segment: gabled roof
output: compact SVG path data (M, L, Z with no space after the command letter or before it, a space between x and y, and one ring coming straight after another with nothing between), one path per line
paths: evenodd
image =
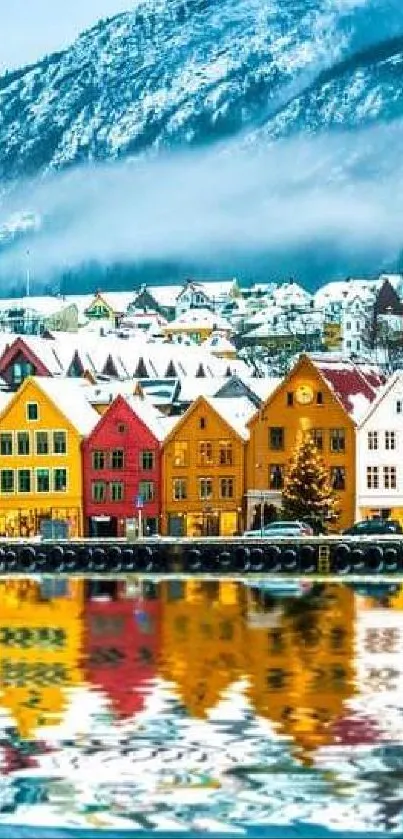
M269 405L276 393L286 386L287 382L293 377L303 363L308 363L321 378L324 384L330 391L348 416L354 423L358 423L370 404L374 401L377 391L369 382L370 372L370 367L365 366L365 373L360 372L359 367L349 360L333 359L324 354L323 356L316 355L312 358L307 354L301 354L296 363L285 378L281 380L279 384L265 401L264 406ZM374 380L377 375L374 371Z
M81 435L85 436L91 432L99 420L99 415L89 402L89 385L85 380L68 378L32 377L25 380L23 387L31 382L51 400L56 407ZM15 398L21 393L20 389Z
M199 396L180 417L172 418L174 422L164 440L163 446L173 438L178 430L183 426L195 410L202 404L206 405L238 435L241 439L245 440L249 437L246 425L251 416L256 410L254 405L247 399L240 399L238 409L234 411L234 402L239 402L237 400L213 397Z
M383 386L383 387L378 390L376 397L370 405L364 415L363 415L359 424L359 428L364 427L368 421L373 415L379 406L395 387L400 388L403 394L403 371L397 371L391 375Z

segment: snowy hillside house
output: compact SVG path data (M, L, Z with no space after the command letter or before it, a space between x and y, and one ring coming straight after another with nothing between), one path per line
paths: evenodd
M356 465L357 497L356 518L361 520L375 516L398 519L403 523L403 374L397 371L387 382L367 411L357 431L357 461Z
M175 314L177 319L191 309L201 309L215 311L220 311L221 309L236 292L237 286L236 280L226 281L214 281L202 283L192 280L188 280L177 296L175 304Z
M133 300L134 296L134 292L97 292L93 299L85 310L85 316L90 320L104 320L108 321L110 325L114 327L118 326L120 321L127 311L130 304Z
M359 357L368 346L370 337L370 328L371 318L368 306L360 297L356 296L353 300L349 300L348 304L344 304L342 309L341 316L342 353L344 358L355 357Z

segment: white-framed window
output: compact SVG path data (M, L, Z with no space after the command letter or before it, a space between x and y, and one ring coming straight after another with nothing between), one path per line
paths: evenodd
M16 433L17 447L17 451L18 455L22 456L26 456L30 454L30 433L26 431L17 431Z
M53 487L55 492L67 492L67 469L65 468L58 467L53 469Z
M395 450L396 448L396 432L394 431L385 431L385 449L388 450Z
M31 491L32 477L32 473L31 469L18 469L18 474L17 493L30 493Z
M369 431L368 434L368 449L371 450L376 450L378 449L379 441L379 436L378 431Z
M46 468L36 468L36 493L45 493L50 491L50 470Z
M383 473L384 489L397 489L397 484L396 467L394 466L383 466Z
M13 456L13 436L12 432L0 432L0 454L3 456Z
M154 500L155 496L155 485L154 481L139 481L139 494L142 498L144 502L149 502Z
M234 496L234 477L225 477L220 479L220 499L232 499Z
M213 482L212 478L208 477L209 478L199 478L199 496L200 500L210 500L213 495Z
M39 408L38 403L34 402L27 402L26 405L26 415L27 421L35 421L39 420Z
M187 480L183 478L174 478L172 484L172 496L173 500L187 500Z
M2 494L10 494L14 493L14 470L10 469L2 469L0 472L0 490Z
M103 481L93 481L91 485L91 493L92 501L96 503L102 502L106 500L106 483Z
M367 489L379 489L379 467L375 466L367 466Z
M110 484L110 500L113 502L118 502L123 500L124 496L124 483L120 481L111 481Z
M49 435L47 431L40 430L35 432L35 446L37 455L47 455L50 453L49 448Z
M66 431L62 430L54 430L53 433L53 454L67 454L67 436Z

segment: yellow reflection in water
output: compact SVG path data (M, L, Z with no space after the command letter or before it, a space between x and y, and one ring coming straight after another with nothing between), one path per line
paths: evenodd
M245 590L243 586L231 581L168 580L161 585L162 602L162 641L160 675L170 682L174 682L181 700L192 717L203 718L215 707L226 689L244 672L245 660Z
M15 579L2 582L0 588L0 704L11 712L20 736L25 739L31 739L38 727L49 724L55 724L61 717L66 705L66 688L82 683L82 670L80 665L81 643L82 586L78 580L64 583L49 580L45 590L37 581L26 579Z

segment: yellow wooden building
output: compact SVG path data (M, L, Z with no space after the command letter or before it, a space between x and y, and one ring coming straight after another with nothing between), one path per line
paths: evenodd
M78 580L69 582L50 578L45 582L18 578L0 582L0 705L10 713L21 738L32 739L39 727L58 724L68 703L67 689L80 684L83 679L81 667L82 643L82 582Z
M246 398L211 398L199 397L179 419L165 439L162 450L163 509L162 514L162 533L176 536L183 535L190 536L213 535L232 536L241 529L243 515L245 446L247 436L246 423L255 410L255 406Z
M46 520L62 520L67 522L70 536L82 536L82 512L83 496L82 485L81 440L92 430L100 416L91 406L85 396L85 383L70 379L43 377L26 379L0 416L0 537L22 537L33 536L40 532L41 523Z
M352 589L336 584L326 584L320 593L307 593L301 600L268 602L250 591L248 602L247 634L248 670L250 677L250 701L256 712L273 723L278 732L290 738L293 753L302 763L310 764L315 751L319 746L330 744L334 739L332 727L343 715L345 704L355 693L355 598Z
M244 674L245 656L245 592L242 586L232 581L220 581L182 580L176 579L161 583L162 611L162 625L160 675L169 682L174 684L179 698L192 717L205 718L221 699L227 688Z
M370 404L376 394L376 382L365 367L361 369L351 362L332 361L323 356L314 360L303 354L292 370L249 422L250 436L247 449L246 489L247 493L247 527L256 526L261 506L269 512L271 507L280 508L282 490L288 467L294 450L305 434L311 436L323 461L329 472L330 481L339 498L340 506L340 516L336 524L337 529L348 527L354 521L356 484L355 466L356 458L355 428L359 409Z

